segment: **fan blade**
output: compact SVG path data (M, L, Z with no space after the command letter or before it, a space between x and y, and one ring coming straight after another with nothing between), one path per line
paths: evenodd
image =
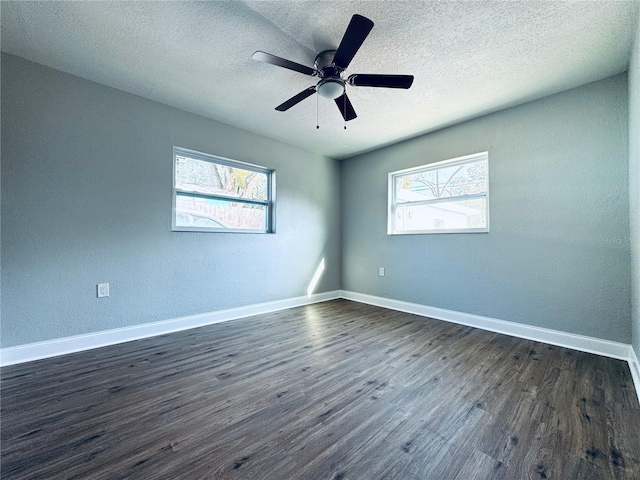
M333 64L342 69L346 69L370 32L374 25L372 21L356 13L352 18L343 37L334 57Z
M261 51L257 51L251 56L254 60L274 65L292 70L301 73L312 76L318 73L315 69L277 56Z
M283 103L276 108L276 110L281 111L285 111L297 104L303 100L314 94L316 90L315 85L304 90L288 100Z
M339 97L334 100L344 118L345 121L349 121L355 119L357 115L349 99L345 93Z
M414 78L412 75L395 75L373 74L354 74L349 76L348 81L349 85L358 86L380 87L389 88L397 88L406 89L410 88L413 82Z

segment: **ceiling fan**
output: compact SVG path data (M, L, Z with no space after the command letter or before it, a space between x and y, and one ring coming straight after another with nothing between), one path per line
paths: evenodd
M357 115L346 93L346 86L360 86L407 89L411 87L414 77L410 75L360 74L353 74L343 79L343 74L375 24L369 19L356 13L351 20L337 50L326 50L321 52L316 56L313 68L261 51L256 51L251 57L256 60L292 70L313 77L319 77L317 84L306 89L276 107L277 111L285 111L312 95L316 93L325 98L334 99L345 121L356 119Z

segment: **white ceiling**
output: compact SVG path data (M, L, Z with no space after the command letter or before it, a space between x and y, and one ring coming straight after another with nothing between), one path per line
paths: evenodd
M343 158L471 118L626 71L639 2L617 1L526 1L257 1L163 2L148 1L108 2L1 1L2 50L51 67L332 157ZM337 47L354 12L370 18L376 25L345 73L382 73L413 74L416 78L410 90L350 87L348 94L359 117L345 125L333 101L313 96L283 114L273 108L314 83L317 79L250 59L254 51L262 50L312 67L316 52ZM316 130L316 106L318 102L320 130Z

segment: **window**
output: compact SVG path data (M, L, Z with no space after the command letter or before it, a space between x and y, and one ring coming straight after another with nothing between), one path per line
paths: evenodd
M488 197L488 152L476 154L404 170L389 173L388 234L462 233L489 232Z
M174 180L172 229L176 231L274 233L274 206L275 172L265 168L236 161L174 147Z

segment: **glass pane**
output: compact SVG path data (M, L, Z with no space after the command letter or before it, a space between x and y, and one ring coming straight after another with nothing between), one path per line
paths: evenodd
M187 191L210 194L220 194L242 198L261 200L267 200L268 175L263 172L258 172L201 160L177 154L176 158L175 187Z
M415 205L406 204L396 206L395 231L453 230L483 228L487 228L486 198L460 201L446 201L429 204Z
M224 228L265 231L267 223L267 211L266 206L249 204L224 200L192 197L177 194L176 199L176 227Z
M412 173L395 177L396 201L400 203L458 196L482 193L486 193L487 189L488 167L487 159L469 163L447 166L441 168Z

